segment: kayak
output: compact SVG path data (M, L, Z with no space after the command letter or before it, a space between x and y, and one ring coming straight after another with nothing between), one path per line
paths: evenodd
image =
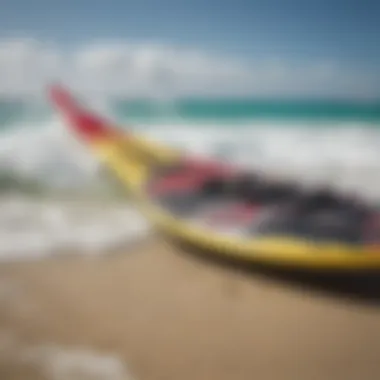
M377 208L360 199L341 195L329 189L306 190L296 183L274 180L220 160L196 157L117 127L110 121L96 114L74 98L69 91L59 85L49 87L49 97L52 104L62 116L72 133L121 181L127 192L131 194L140 210L159 231L176 240L214 255L230 257L234 259L272 265L298 268L343 270L380 268L380 214Z

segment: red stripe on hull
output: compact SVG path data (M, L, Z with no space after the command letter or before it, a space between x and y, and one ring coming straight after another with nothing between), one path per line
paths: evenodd
M120 136L122 133L111 127L110 123L84 109L84 107L80 106L76 100L65 90L57 85L50 88L49 96L52 102L62 113L66 117L67 117L74 131L82 138L90 140L98 139L116 136Z

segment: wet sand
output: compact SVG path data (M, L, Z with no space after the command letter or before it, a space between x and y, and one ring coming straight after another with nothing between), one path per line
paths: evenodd
M153 238L123 252L101 257L72 256L38 261L0 265L0 378L5 380L30 379L47 379L38 369L17 361L16 348L1 348L2 339L10 334L18 339L18 347L31 347L48 343L70 347L82 347L117 355L125 361L136 380L214 380L331 379L380 379L380 307L308 290L262 274L242 272L185 254L161 241Z

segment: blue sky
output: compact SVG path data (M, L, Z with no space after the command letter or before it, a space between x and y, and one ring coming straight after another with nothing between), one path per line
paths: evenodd
M289 94L327 96L380 97L380 0L233 0L68 0L64 1L42 0L2 0L0 16L0 42L26 36L42 42L53 42L61 56L57 64L52 63L55 52L46 47L44 51L29 41L18 44L0 44L0 93L32 91L53 77L65 78L73 83L81 82L82 87L96 84L99 92L123 93L129 91L151 93L155 86L168 87L169 82L173 92L218 92L228 93ZM130 42L136 43L137 48L131 48ZM200 55L191 55L194 50Z
M104 1L72 0L61 1L37 0L3 0L0 15L0 35L11 35L19 32L28 33L36 37L51 38L65 44L73 44L96 38L116 38L138 40L155 40L230 53L245 57L277 56L294 59L307 59L324 58L370 65L380 64L380 2L375 0L329 0L261 0L237 0L233 1L217 0L115 0Z

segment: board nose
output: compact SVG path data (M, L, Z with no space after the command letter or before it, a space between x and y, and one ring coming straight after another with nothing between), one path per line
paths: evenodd
M77 108L77 105L75 100L74 99L67 90L64 89L61 85L57 84L52 84L48 89L48 94L50 99L55 106L63 111Z
M116 131L111 127L109 122L106 121L87 110L82 106L79 103L67 90L58 84L54 84L48 88L48 95L52 103L67 120L74 132L82 138L89 139L97 139L112 135Z

